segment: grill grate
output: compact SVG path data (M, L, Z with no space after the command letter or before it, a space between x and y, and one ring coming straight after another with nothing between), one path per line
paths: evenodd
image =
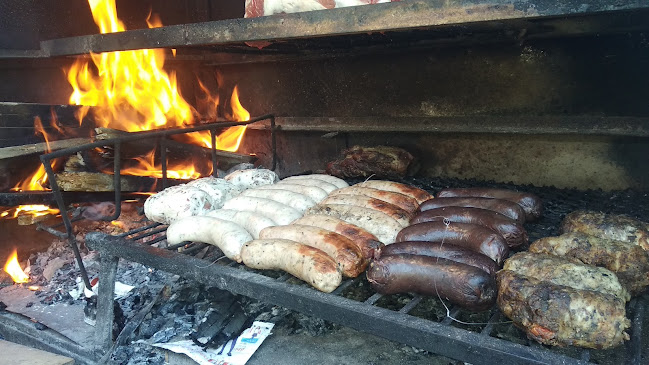
M481 313L472 313L455 306L447 306L436 298L409 295L405 294L385 296L372 291L364 276L346 280L331 294L320 293L288 274L278 272L253 270L235 263L224 257L216 247L209 246L207 253L198 263L187 257L204 249L207 245L200 243L185 243L169 246L164 250L157 248L142 251L144 244L164 247L166 226L156 223L114 237L93 233L87 237L88 244L103 252L183 275L203 280L227 290L246 295L313 315L457 359L477 364L504 361L510 364L555 363L642 364L643 350L649 348L646 337L642 337L642 325L647 316L646 309L647 295L636 298L628 304L627 315L632 319L631 340L613 350L586 350L574 348L550 348L528 340L523 332L512 325L497 308ZM428 179L407 179L402 181L434 192L446 187L490 186L530 191L540 196L546 205L543 219L526 226L531 240L556 234L561 219L574 209L591 209L614 213L624 213L649 222L649 198L647 194L633 191L613 192L583 191L464 180ZM168 257L170 261L162 260L162 256ZM182 254L172 252L182 249Z

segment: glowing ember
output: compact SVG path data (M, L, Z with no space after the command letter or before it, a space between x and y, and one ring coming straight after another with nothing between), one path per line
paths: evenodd
M38 286L28 286L28 289L31 291L36 291L40 290L40 287Z
M24 273L18 262L17 255L17 251L15 249L13 253L8 260L4 268L5 272L7 272L12 278L15 283L25 283L29 282L29 276Z

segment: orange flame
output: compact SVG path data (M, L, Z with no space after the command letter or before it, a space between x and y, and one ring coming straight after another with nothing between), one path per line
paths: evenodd
M6 263L4 269L12 278L15 283L25 283L29 282L29 276L23 271L18 262L17 252L14 248L13 254L9 258Z
M78 59L68 71L68 79L74 90L70 98L70 104L94 106L95 120L102 126L131 131L139 131L172 126L179 126L193 121L192 108L178 92L176 77L174 72L167 74L163 69L165 58L165 51L161 49L144 49L131 51L109 52L90 55L97 72L92 71L86 59ZM114 0L88 0L94 20L102 34L125 31L125 26L118 18ZM151 28L163 25L156 16L149 16L147 23ZM83 107L80 117L84 117L89 109Z
M69 103L83 106L76 115L80 122L88 112L89 106L93 106L94 118L100 126L124 130L131 132L149 130L164 127L177 127L193 123L196 110L188 104L179 92L175 72L164 72L165 50L157 49L143 49L130 51L109 52L91 55L92 66L88 59L77 59L67 72L67 78L73 89ZM126 30L124 24L118 19L115 0L88 0L94 20L101 33L121 32ZM217 137L217 148L229 151L236 151L245 131L245 127L227 129L223 134ZM154 166L152 157L141 159L142 165L140 169L132 169L126 173L148 176L157 176L161 170ZM241 121L250 119L249 113L241 106L236 87L231 98L234 119ZM189 143L211 147L209 132L188 134ZM211 105L207 117L214 120L217 116L218 97L211 96L208 90L200 83L201 89L208 94L208 101ZM180 176L195 176L200 177L192 166L174 168ZM146 20L149 28L161 27L162 23L156 15L150 13ZM174 58L177 50L171 49Z
M122 169L122 175L149 176L159 178L163 177L161 164L155 164L155 150L153 150L145 156L136 158L140 165L133 167L129 167ZM167 173L167 178L178 179L195 179L201 177L201 175L192 164L180 164L173 166L168 166Z

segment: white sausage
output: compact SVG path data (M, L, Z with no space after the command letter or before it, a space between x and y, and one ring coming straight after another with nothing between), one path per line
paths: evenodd
M211 176L198 179L187 183L186 186L194 187L204 191L212 198L213 208L216 209L222 207L224 202L238 195L242 189L229 182L224 179L216 178Z
M289 206L297 210L301 213L303 213L309 208L317 204L313 199L312 199L305 195L287 190L279 189L272 190L254 189L249 189L240 194L242 196L246 196L269 199Z
M259 239L259 232L265 228L277 225L274 221L262 215L248 211L240 211L228 209L218 209L207 213L206 216L213 217L235 223L241 226L249 232L254 239Z
M318 187L324 190L327 194L337 189L336 185L317 179L305 177L296 177L287 181L285 180L280 181L278 184L294 184L308 186L313 186Z
M308 283L318 290L328 293L336 289L342 281L342 275L335 261L320 250L293 241L282 239L270 239L266 240L255 240L244 245L241 251L241 255L244 265L255 269L270 270L283 270Z
M329 183L334 185L338 188L342 188L350 185L344 180L334 176L323 174L311 174L309 175L303 175L291 176L283 179L282 181L290 181L295 179L308 178L321 180Z
M308 210L306 215L315 214L322 214L336 217L342 220L360 227L375 235L381 242L387 245L395 242L396 237L402 226L396 220L381 212L368 208L339 204L329 204L327 205L318 205Z
M169 224L184 217L202 215L213 209L214 203L211 197L207 193L200 189L182 184L170 187L162 191L147 198L144 204L144 211L147 218L153 221L166 224Z
M271 170L263 169L248 169L246 170L237 170L225 176L224 179L229 182L239 187L243 190L260 186L273 184L279 181L277 174Z
M325 190L314 186L307 186L296 184L291 184L287 183L268 185L259 187L256 189L265 190L287 190L305 195L315 201L316 203L321 201L329 195Z
M167 242L172 245L187 241L200 242L207 243L216 246L223 252L225 256L234 261L241 262L241 247L254 238L242 227L238 224L212 217L204 216L197 216L183 218L172 223L167 230Z
M234 210L255 212L273 220L278 225L286 225L303 216L301 213L295 209L288 206L269 199L260 198L245 196L238 196L226 202L223 207L225 209L230 209Z

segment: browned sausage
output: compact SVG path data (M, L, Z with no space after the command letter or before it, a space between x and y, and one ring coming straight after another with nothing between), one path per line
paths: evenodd
M383 247L377 251L377 259L384 255L388 255L407 254L441 258L469 265L483 270L491 275L495 275L499 268L493 260L482 254L460 246L448 243L417 241L407 241L403 242L399 242L389 245Z
M508 200L487 198L465 197L455 197L451 198L436 198L428 200L421 204L419 210L421 212L433 209L450 206L478 208L490 210L504 215L516 221L521 224L525 222L525 214L522 208L517 204Z
M460 223L468 223L477 224L493 230L503 236L510 247L516 247L528 243L528 238L527 233L523 226L510 218L499 213L489 210L477 208L457 207L446 207L428 210L417 214L409 223L414 224L425 222L446 221Z
M489 309L495 302L497 293L495 279L482 270L468 265L448 260L424 256L402 254L384 256L379 260L374 260L367 271L367 278L374 290L383 294L405 293L409 292L436 297L446 300L470 310L479 311Z
M500 199L511 201L521 206L524 210L527 221L532 221L537 219L542 215L543 207L542 200L537 196L531 193L521 192L506 189L486 188L455 188L442 190L436 195L439 197L476 197Z
M397 235L396 242L411 241L422 241L439 242L455 244L483 254L495 261L500 266L509 253L509 249L504 238L497 233L487 228L475 224L463 223L456 223L452 222L447 225L445 222L425 222L412 225L401 230Z

